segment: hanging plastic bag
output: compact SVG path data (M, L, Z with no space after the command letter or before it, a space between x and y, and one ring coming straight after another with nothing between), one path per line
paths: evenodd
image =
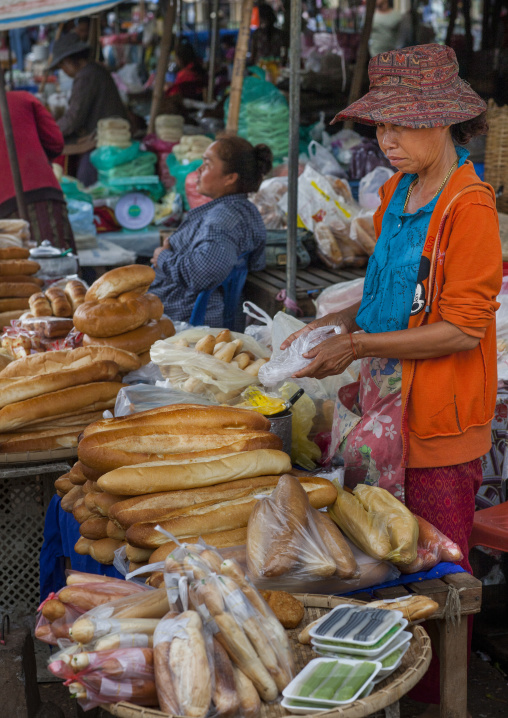
M381 201L378 193L380 188L395 172L387 167L379 166L374 169L366 175L360 180L359 191L359 203L363 210L374 210L379 206Z
M342 311L347 308L353 305L362 299L364 284L364 277L357 279L332 285L324 289L318 297L316 301L316 317L320 318L329 314Z
M318 141L313 140L309 143L308 152L310 160L309 163L314 169L323 175L330 175L334 177L346 178L346 174L331 152L323 147Z
M262 383L268 387L273 386L280 382L288 379L296 372L300 371L310 364L314 360L304 358L303 354L332 336L341 333L340 327L330 326L318 328L302 334L286 349L278 356L273 358L259 370L259 378Z
M374 252L377 240L374 227L373 217L375 210L362 210L359 215L352 220L351 225L350 236L353 241L357 242L364 252L370 256Z
M253 303L247 301L243 303L243 313L259 322L258 324L251 324L247 326L244 333L269 349L271 348L271 339L273 320L266 312Z

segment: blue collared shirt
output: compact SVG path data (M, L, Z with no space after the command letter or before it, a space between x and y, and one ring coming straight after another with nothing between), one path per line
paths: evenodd
M249 267L250 271L259 271L265 268L265 254L266 232L260 213L244 193L221 197L190 211L178 230L170 237L170 249L161 252L155 269L156 277L149 290L160 298L164 305L165 313L173 320L188 321L198 294L202 291L217 287L226 279L242 254L250 252ZM208 326L222 327L223 315L223 291L219 289L211 294L205 319Z
M416 288L421 257L432 213L439 198L439 195L413 214L404 213L404 205L410 184L417 176L413 174L406 174L400 181L383 215L381 232L373 254L369 260L365 280L363 297L356 319L358 325L367 332L372 333L392 331L407 329ZM456 146L456 151L459 158L458 166L462 166L470 154L464 147Z

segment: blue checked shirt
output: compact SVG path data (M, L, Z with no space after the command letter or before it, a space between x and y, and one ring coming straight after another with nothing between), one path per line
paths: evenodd
M161 252L155 269L156 277L149 290L160 298L164 305L165 313L173 320L188 321L198 294L202 291L217 287L225 280L243 253L250 252L249 270L259 271L265 268L265 254L266 232L261 216L254 204L250 202L245 194L234 194L216 199L189 212L180 227L170 238L170 249ZM205 321L211 327L222 327L223 307L223 291L219 288L210 295Z

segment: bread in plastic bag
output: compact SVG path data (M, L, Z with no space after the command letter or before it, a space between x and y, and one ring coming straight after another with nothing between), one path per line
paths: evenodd
M350 550L341 533L328 517L312 508L306 493L296 478L285 474L280 479L271 497L260 499L249 519L247 538L247 563L250 575L255 579L271 579L287 576L303 580L312 579L316 580L328 578L334 575L344 578L352 578L356 572L356 563Z
M350 236L353 241L356 241L363 251L370 256L374 252L377 240L373 220L374 210L362 210L359 215L354 218L351 223Z
M130 386L124 386L118 393L115 405L114 416L119 417L131 415L140 412L169 405L194 403L195 404L210 405L215 402L203 396L192 394L188 392L165 385L165 382L158 381L155 386L144 384L137 384Z
M303 369L311 363L314 359L307 359L303 355L311 349L321 343L335 334L340 334L341 330L339 326L327 326L318 328L302 334L286 349L281 352L278 356L272 356L269 362L260 368L258 376L261 382L268 387L274 386L280 382L288 379L295 373Z
M415 514L414 516L419 525L419 531L417 549L417 555L414 561L408 565L406 564L397 564L401 572L407 574L415 573L429 570L442 561L453 562L460 563L464 558L459 546L441 532L429 522Z
M158 624L154 637L154 652L155 678L160 708L165 713L193 718L204 718L208 713L212 697L212 675L200 615L195 611L189 610L179 614L170 611Z
M241 391L251 384L256 383L259 369L269 357L269 351L251 337L247 335L222 329L212 328L208 329L188 329L169 339L156 342L151 348L150 353L152 361L159 366L163 376L169 379L174 387L197 394L201 394L222 403L239 395Z
M257 192L249 195L249 199L256 207L260 213L264 224L267 229L284 229L287 225L286 213L280 208L279 203L280 199L287 193L288 181L288 177L274 177L263 181Z
M412 513L397 499L383 488L361 484L357 485L351 494L335 482L338 493L335 503L328 509L330 516L344 533L366 553L380 560L386 560L407 565L411 564L417 557L418 523Z

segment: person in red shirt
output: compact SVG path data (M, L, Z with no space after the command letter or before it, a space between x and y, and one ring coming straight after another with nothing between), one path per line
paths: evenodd
M174 82L166 89L166 97L178 98L186 98L196 100L203 100L203 91L207 85L207 74L199 58L195 52L193 47L188 41L180 41L175 50L177 64L179 69Z
M61 131L50 113L32 94L24 91L12 91L7 93L7 100L13 128L14 138L30 225L32 238L38 243L47 238L54 246L64 249L75 248L73 233L68 218L66 202L59 183L52 169L51 161L61 154L64 146L64 141ZM0 219L19 218L12 174L8 169L9 161L3 124L0 118L0 166L5 168L0 177Z

